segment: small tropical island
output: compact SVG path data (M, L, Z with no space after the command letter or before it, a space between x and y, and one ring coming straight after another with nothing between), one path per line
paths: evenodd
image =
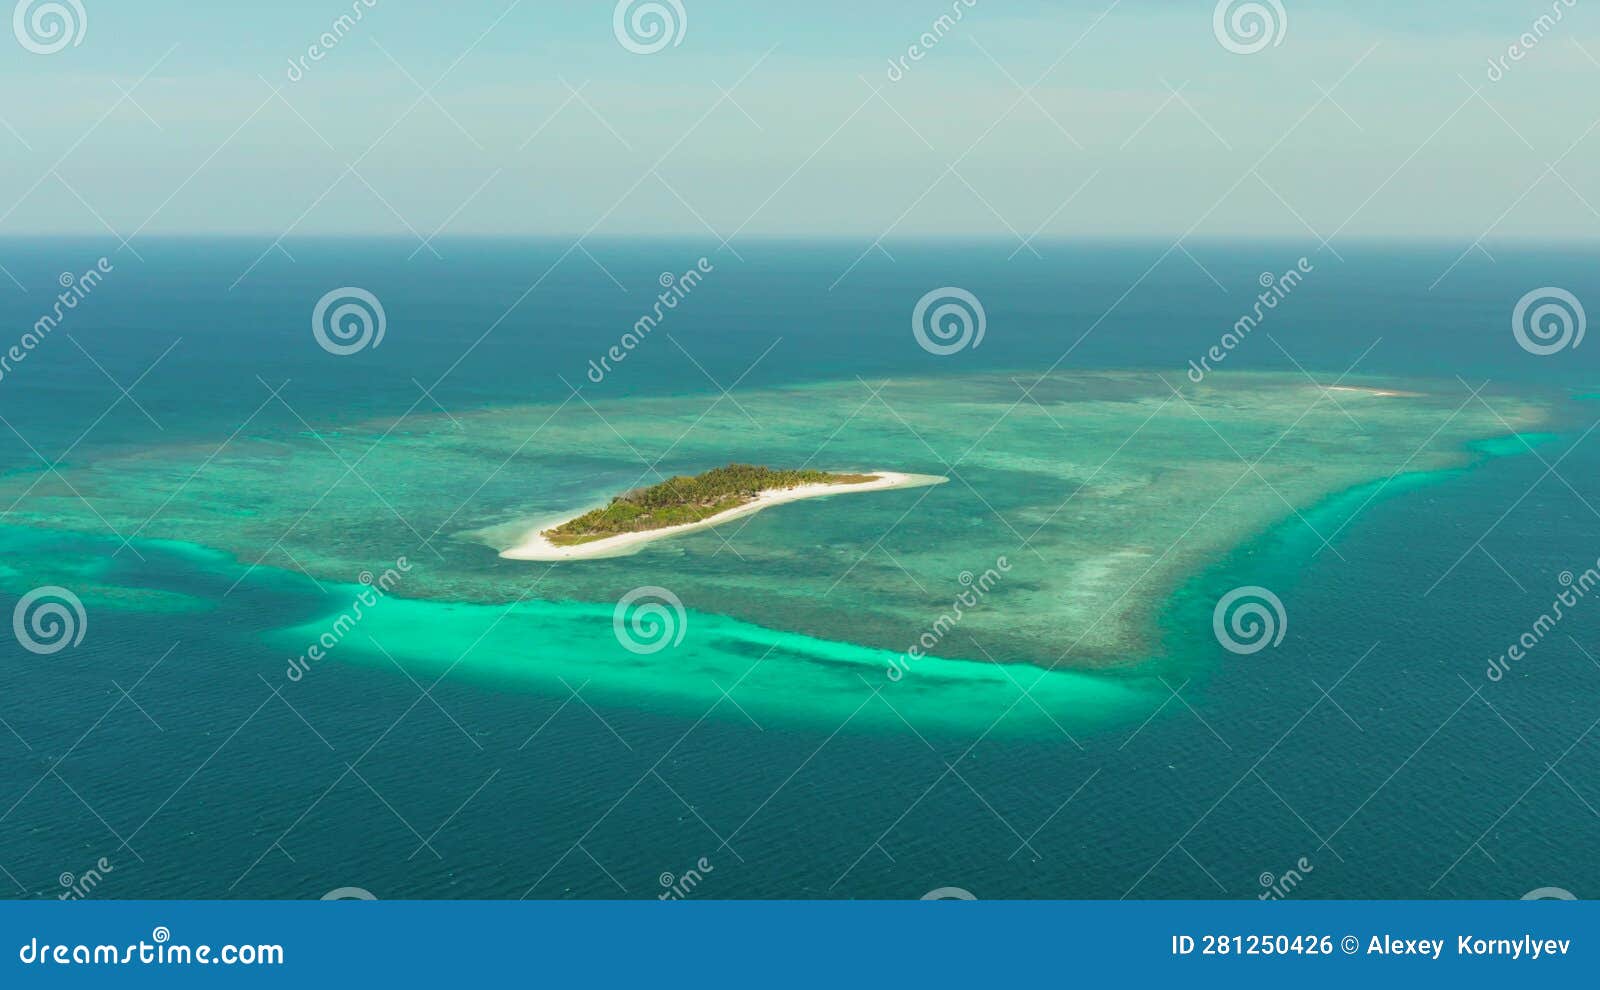
M891 472L839 473L808 469L788 470L734 463L693 476L676 476L647 487L633 489L611 499L606 505L531 531L499 556L511 559L551 561L600 558L634 553L647 543L664 537L706 528L786 502L850 493L924 486L945 483L944 477Z

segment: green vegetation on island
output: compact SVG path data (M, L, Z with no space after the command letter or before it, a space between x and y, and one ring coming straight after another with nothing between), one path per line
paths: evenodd
M732 464L692 476L675 476L653 486L635 489L613 498L610 503L543 532L543 537L556 546L570 546L622 534L648 531L698 522L755 500L761 491L787 489L814 484L860 485L875 480L875 475L834 473L816 470L779 470L761 466Z

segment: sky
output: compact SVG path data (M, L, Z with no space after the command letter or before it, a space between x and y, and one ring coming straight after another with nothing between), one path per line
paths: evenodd
M1549 241L1593 238L1600 222L1600 0L1255 1L1271 22L1264 48L1217 28L1213 0L894 0L788 3L656 0L679 28L661 49L615 26L616 3L494 0L279 0L271 4L199 5L175 0L79 0L77 43L43 55L27 48L28 14L50 0L19 0L11 36L0 39L0 237L113 232L120 240L178 234L671 236L908 238L1215 237L1418 238ZM342 15L361 14L317 60L307 53ZM1514 61L1507 50L1528 32L1536 42ZM925 33L935 37L914 60L907 54Z

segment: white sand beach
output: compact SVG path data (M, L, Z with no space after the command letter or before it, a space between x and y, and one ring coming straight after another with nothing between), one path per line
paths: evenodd
M574 545L557 546L541 535L546 531L559 526L582 513L547 522L529 531L513 546L499 553L502 558L533 561L563 561L617 557L636 553L648 543L668 537L707 528L778 505L801 500L853 493L928 486L948 482L946 477L883 471L858 472L873 475L873 480L854 484L835 484L819 483L784 489L762 490L752 501L696 522L635 533L626 533Z
M1422 393L1358 386L1334 385L1323 387L1325 391L1336 392L1377 397L1419 397Z

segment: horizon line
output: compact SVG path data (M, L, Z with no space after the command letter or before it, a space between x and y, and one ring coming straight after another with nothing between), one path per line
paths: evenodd
M1490 238L1464 233L1391 234L1352 234L1340 237L1342 243L1413 245L1447 244L1458 248L1462 241L1559 246L1600 246L1600 233L1563 235L1505 234ZM1307 234L1192 234L1088 232L1076 234L1040 235L1026 238L1026 243L1169 243L1174 245L1189 242L1282 243L1318 240ZM944 233L879 236L864 232L831 232L823 233L741 233L739 242L859 243L864 239L885 242L945 242L1013 244L1022 239L1013 235L989 233ZM127 239L128 243L170 240L251 240L316 241L320 240L417 241L416 235L404 232L370 232L350 231L285 234L271 231L195 231L154 232ZM604 234L530 231L526 232L464 232L429 236L428 241L507 240L570 242L677 241L719 240L707 234L646 232ZM122 240L104 230L0 233L0 242L31 240Z

